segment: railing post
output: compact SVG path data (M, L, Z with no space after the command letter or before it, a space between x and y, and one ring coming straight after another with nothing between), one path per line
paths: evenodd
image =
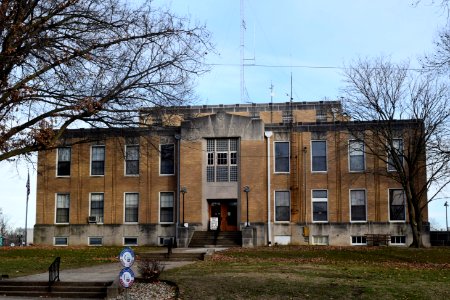
M52 264L49 267L49 280L48 285L49 291L50 291L52 284L56 281L60 281L59 275L60 265L60 257L56 257Z

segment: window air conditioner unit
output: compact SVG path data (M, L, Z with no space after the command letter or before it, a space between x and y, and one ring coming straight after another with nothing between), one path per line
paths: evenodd
M89 216L88 219L88 223L97 223L97 217L95 216Z

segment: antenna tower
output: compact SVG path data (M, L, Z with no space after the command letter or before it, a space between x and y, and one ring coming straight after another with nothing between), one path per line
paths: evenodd
M245 87L244 66L244 54L245 36L245 32L246 28L244 12L244 0L240 0L240 15L241 19L240 34L240 57L241 61L240 80L240 91L241 103L245 103Z

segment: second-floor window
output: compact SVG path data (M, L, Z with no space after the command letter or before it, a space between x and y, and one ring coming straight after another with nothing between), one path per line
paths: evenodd
M101 146L97 145L98 146L92 146L91 149L91 175L104 175L105 163L105 146Z
M238 139L207 139L207 166L206 168L207 182L236 182L238 178Z
M364 146L364 142L362 141L354 140L350 140L349 143L349 170L352 172L360 172L365 170L365 163Z
M70 202L70 194L57 194L56 197L56 214L55 223L69 223Z
M57 149L57 176L70 176L71 158L71 148L69 147L62 147Z
M282 173L288 173L290 170L289 158L290 158L289 142L275 142L275 172Z
M327 155L326 151L327 146L326 141L312 141L311 144L311 149L312 171L315 172L326 172L327 170Z
M139 145L126 145L125 154L125 174L128 175L139 175Z
M174 144L163 144L161 145L160 146L160 174L163 175L171 175L175 174L174 163L174 159L175 155L174 150Z

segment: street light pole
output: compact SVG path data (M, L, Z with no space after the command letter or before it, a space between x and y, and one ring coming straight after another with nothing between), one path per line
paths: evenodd
M448 222L448 220L447 209L449 205L447 200L444 205L446 210L446 231L449 231Z
M244 186L244 192L246 193L247 207L247 218L246 227L249 227L249 201L248 194L250 191L250 187L248 186Z
M184 228L185 220L185 194L187 193L187 189L184 185L180 190L181 194L182 192L183 208L182 206L183 211L182 218L183 222L183 226Z

